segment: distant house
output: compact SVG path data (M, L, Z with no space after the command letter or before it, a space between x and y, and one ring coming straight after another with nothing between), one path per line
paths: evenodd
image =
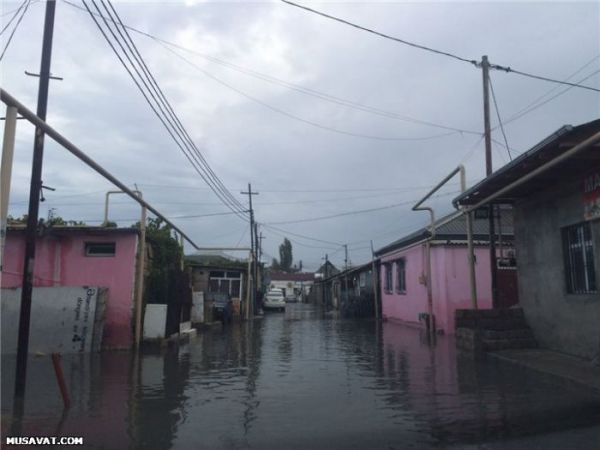
M334 307L334 295L331 283L325 282L332 276L337 274L341 271L334 266L328 259L324 264L321 265L315 273L315 288L312 293L311 297L311 301L317 304L328 307Z
M42 287L93 286L108 288L102 343L102 348L129 348L133 345L134 301L134 293L138 245L138 231L133 228L112 228L77 226L56 226L43 229L36 239L36 254L34 270L34 289ZM8 226L0 287L4 289L21 287L25 247L25 226Z
M426 241L431 240L431 253L433 312L436 330L448 333L454 333L454 313L456 309L467 309L472 307L470 291L466 225L465 217L458 211L437 221L435 227L435 237L431 239L431 234L428 227L422 228L376 251L375 254L380 264L380 292L383 318L413 325L422 326L427 323L428 307L426 253ZM474 222L475 264L478 304L479 309L492 307L488 219L476 219ZM504 261L511 261L512 231L511 211L503 210L501 224ZM505 264L506 278L515 277L514 264Z
M202 292L204 301L210 302L212 294L224 294L229 296L233 302L234 308L234 314L240 315L240 308L246 297L248 273L248 264L246 260L237 259L222 253L208 253L202 254L186 255L185 260L191 272L192 290L194 293Z
M289 273L276 271L272 271L266 275L269 288L275 288L282 289L286 298L294 298L301 301L305 296L309 295L314 283L315 273L300 273L302 272Z
M588 358L600 358L600 138L600 119L578 126L565 126L455 199L456 204L471 206L494 204L511 204L514 210L516 256L518 260L518 287L520 304L538 342L548 348Z
M324 290L330 293L332 299L331 304L332 308L339 309L343 317L371 317L374 315L375 299L373 288L373 264L371 262L357 267L353 267L335 274L326 279L320 280L320 284Z

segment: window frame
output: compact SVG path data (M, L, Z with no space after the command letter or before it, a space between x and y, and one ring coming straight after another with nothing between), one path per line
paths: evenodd
M84 244L84 257L115 257L117 249L116 241L85 241ZM94 253L90 251L93 246L104 246L102 247L112 246L112 252L104 251L106 252L94 252Z
M384 266L384 292L388 294L389 294L393 293L393 263L385 263Z
M401 258L395 261L396 280L395 281L395 292L398 294L405 295L407 291L406 278L406 258ZM402 273L400 273L400 267L402 267ZM402 287L400 282L400 281L402 281Z
M596 275L595 258L594 239L591 222L587 221L561 228L561 234L563 249L563 264L565 276L565 289L568 295L589 295L598 293L598 281Z

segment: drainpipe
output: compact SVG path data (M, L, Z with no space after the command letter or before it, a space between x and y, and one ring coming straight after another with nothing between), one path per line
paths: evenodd
M429 322L431 337L435 337L433 314L432 282L431 255L431 242L435 237L436 233L435 226L435 217L433 209L429 207L420 206L452 178L458 173L460 173L461 192L466 191L466 180L465 169L463 165L460 165L452 171L423 197L419 202L413 206L412 211L419 211L425 210L430 212L431 219L430 228L430 236L426 242L426 253L428 304ZM467 241L469 257L471 297L473 308L477 309L477 301L476 282L474 264L475 259L474 257L472 231L472 217L469 210L466 221L467 225Z
M1 241L0 248L0 270L2 267L7 225L8 207L11 177L13 162L17 116L17 108L13 106L7 106L6 111L1 163L0 182L1 183L0 190L0 237Z

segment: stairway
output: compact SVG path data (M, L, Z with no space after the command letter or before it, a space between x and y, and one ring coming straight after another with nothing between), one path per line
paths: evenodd
M478 310L456 310L455 316L456 334L456 341L458 349L473 351L492 351L512 349L537 348L537 343L532 331L527 323L522 308L510 308L508 309Z

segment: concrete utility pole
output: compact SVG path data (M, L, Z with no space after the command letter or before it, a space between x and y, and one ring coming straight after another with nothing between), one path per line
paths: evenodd
M21 300L16 367L15 392L15 398L23 399L25 393L28 351L29 342L30 320L33 285L33 276L35 256L36 234L39 211L40 194L42 187L42 173L44 142L44 132L41 127L36 127L33 154L27 225ZM46 121L49 82L56 0L48 0L46 4L42 51L37 104L37 115L41 120Z
M484 127L486 165L486 176L488 176L493 172L492 161L491 133L490 118L489 89L489 70L490 66L487 55L483 55L481 63L483 79ZM492 308L498 308L497 289L497 281L495 233L495 206L490 202L488 214L491 275L492 303Z
M248 288L251 294L250 299L247 306L248 310L248 314L253 313L248 317L252 317L254 310L254 305L256 298L256 288L257 284L256 275L256 269L257 261L256 263L255 231L254 213L252 203L252 196L260 194L257 192L253 192L250 183L248 183L248 191L246 192L242 191L241 194L248 195L249 202L250 224L251 255L250 259L254 264L254 266L249 265L248 282ZM251 270L253 266L255 270ZM252 278L252 283L249 282Z

